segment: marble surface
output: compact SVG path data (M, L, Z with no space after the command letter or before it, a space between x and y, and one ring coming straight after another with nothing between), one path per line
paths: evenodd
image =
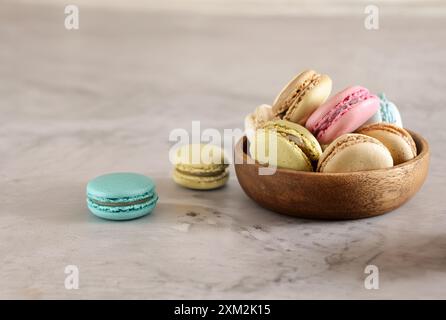
M188 13L144 12L81 8L80 30L65 31L62 5L36 6L0 0L0 184L0 298L199 298L286 298L446 298L446 253L445 140L446 62L445 17L382 17L378 31L364 30L362 15L345 17L219 16ZM233 173L227 188L210 192L189 191L176 186L169 178L171 166L168 160L169 134L175 127L190 130L192 120L200 120L202 128L241 128L245 114L261 103L270 103L281 88L294 73L309 67L328 73L334 79L334 91L356 82L376 91L383 91L400 106L407 127L423 134L430 143L432 151L430 174L423 188L411 201L390 214L366 220L339 222L309 221L282 216L260 208L244 195ZM85 185L90 178L111 171L136 171L152 176L158 185L160 202L151 216L123 223L100 220L89 214L85 204ZM380 269L380 290L366 290L364 269L370 263ZM65 290L65 265L78 265L80 273L80 289Z

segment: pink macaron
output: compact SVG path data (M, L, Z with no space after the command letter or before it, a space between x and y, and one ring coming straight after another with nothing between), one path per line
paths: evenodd
M306 123L306 128L312 132L321 144L327 144L343 134L353 132L362 125L378 111L379 107L379 98L369 92L366 88L359 86L353 86L347 88L333 96L318 108L314 112L309 118Z

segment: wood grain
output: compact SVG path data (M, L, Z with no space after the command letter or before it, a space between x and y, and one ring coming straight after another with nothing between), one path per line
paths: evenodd
M346 173L327 173L303 172L284 169L277 169L274 175L259 175L258 171L261 166L257 163L252 164L247 162L249 157L246 152L246 137L242 138L236 145L234 155L235 168L238 180L245 193L261 206L276 212L303 218L340 220L365 218L380 215L400 207L416 193L424 183L428 172L430 155L428 142L418 134L409 131L417 144L418 154L416 158L402 164L387 169Z

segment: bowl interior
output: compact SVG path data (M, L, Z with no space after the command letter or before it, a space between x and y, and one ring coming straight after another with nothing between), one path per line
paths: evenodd
M410 166L413 162L417 162L420 158L429 155L429 146L427 141L419 134L407 129L404 129L409 132L415 142L417 149L417 156L410 160L393 167L384 169L378 169L374 170L353 172L341 173L332 173L310 172L299 171L282 168L277 168L277 171L287 172L291 174L304 175L353 175L357 173L372 173L378 171L386 171L405 166ZM250 163L254 162L256 166L260 167L264 166L259 163L251 158L248 151L249 149L249 142L246 136L243 136L239 142L236 146L235 152L241 153L243 158L243 164Z
M273 211L302 218L339 220L340 219L355 219L376 216L392 210L400 206L414 195L423 184L427 175L429 163L429 147L427 141L416 133L409 131L417 146L417 156L409 161L390 168L366 171L335 173L305 172L279 168L272 175L260 175L259 171L263 166L251 159L248 153L248 140L244 136L236 145L234 155L235 168L238 180L242 188L247 195L260 205Z

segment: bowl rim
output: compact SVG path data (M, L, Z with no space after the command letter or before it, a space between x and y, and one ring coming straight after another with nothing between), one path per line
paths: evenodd
M426 139L419 134L409 129L404 129L409 132L416 144L417 148L417 156L410 160L395 166L387 168L349 172L327 173L312 171L311 172L305 171L300 171L283 168L276 168L276 172L274 175L278 172L289 174L313 176L319 176L317 177L326 176L324 177L331 176L338 177L347 176L369 174L388 172L392 170L397 170L406 166L410 166L414 163L419 161L429 155L429 145ZM244 147L247 141L247 136L245 135L240 138L235 147L234 157L241 156L243 158L243 162L239 164L235 162L235 166L244 165L253 165L258 168L263 167L268 168L262 165L248 155L245 151ZM248 158L255 161L253 163L246 163Z

